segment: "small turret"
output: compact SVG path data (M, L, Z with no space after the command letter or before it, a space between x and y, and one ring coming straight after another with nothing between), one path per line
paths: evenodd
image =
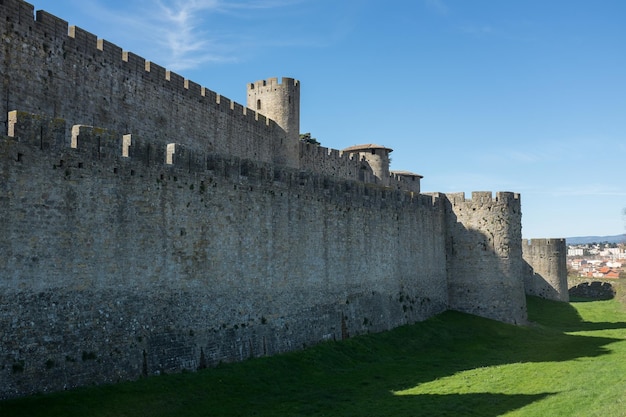
M408 171L391 171L391 175L401 184L401 189L413 192L420 193L421 191L421 180L424 176Z
M390 170L389 172L390 160L389 155L393 150L390 148L375 144L365 144L361 145L357 145L346 148L341 152L359 154L360 157L365 159L370 166L375 177L379 180L381 185L388 186L390 183Z

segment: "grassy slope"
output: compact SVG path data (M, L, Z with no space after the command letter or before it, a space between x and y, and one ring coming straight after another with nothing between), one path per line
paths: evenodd
M200 372L149 378L137 382L85 389L52 395L0 402L0 416L372 416L585 416L622 417L626 415L626 310L617 300L567 304L529 298L530 326L517 327L450 311L427 321L382 334L354 338L340 343L328 342L306 351L222 366Z

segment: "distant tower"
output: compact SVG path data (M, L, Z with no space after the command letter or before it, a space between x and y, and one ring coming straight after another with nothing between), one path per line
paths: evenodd
M372 144L365 144L361 145L356 145L343 149L343 153L354 153L365 159L370 166L375 177L379 180L381 185L388 186L390 183L390 173L389 169L390 163L390 159L389 155L393 150L380 145Z
M283 77L280 84L277 78L271 78L248 84L247 93L247 107L273 120L285 133L285 137L275 147L275 163L298 168L299 162L300 107L300 84L298 80Z
M566 257L567 251L566 239L532 239L522 241L522 248L523 258L527 268L525 276L525 288L526 294L532 295L547 299L559 301L568 302L569 300Z
M420 193L421 189L420 183L423 176L409 171L390 171L391 175L396 177L401 182L400 189L413 192Z

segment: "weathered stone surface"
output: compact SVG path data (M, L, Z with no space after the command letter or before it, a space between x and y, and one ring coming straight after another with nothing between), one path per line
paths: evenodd
M80 129L88 138L87 151L69 147L62 151L45 151L8 137L0 139L0 169L2 193L0 236L0 295L0 326L3 330L0 348L0 377L3 397L94 383L138 378L141 374L199 368L202 351L208 365L302 348L324 340L384 330L430 317L448 308L442 209L432 198L326 179L318 175L232 158L213 157L201 173L173 165L150 163L130 158L99 158L93 129ZM100 138L108 138L111 132L97 131Z

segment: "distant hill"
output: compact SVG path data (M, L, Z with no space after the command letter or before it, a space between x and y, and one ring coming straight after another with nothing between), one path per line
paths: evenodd
M626 242L626 234L620 234L622 235L606 236L596 236L574 237L570 237L566 238L566 243L569 245L587 244L594 243L622 243Z

